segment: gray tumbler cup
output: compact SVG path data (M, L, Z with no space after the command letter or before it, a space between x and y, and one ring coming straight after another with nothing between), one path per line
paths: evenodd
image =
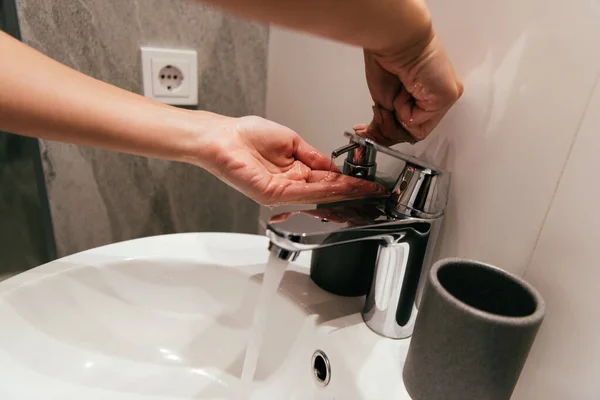
M538 291L522 279L493 266L479 262L459 259L446 259L437 262L430 270L403 372L404 383L413 400L505 400L510 399L545 313L545 303Z

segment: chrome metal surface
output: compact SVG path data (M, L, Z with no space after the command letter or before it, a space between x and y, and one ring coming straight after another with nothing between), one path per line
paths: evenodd
M357 148L361 145L360 144L352 142L337 149L332 152L331 154L333 158L336 158L345 153L347 153L352 150Z
M376 333L389 338L401 339L410 337L413 331L418 309L422 295L422 279L428 275L423 270L429 270L430 264L425 262L435 245L436 237L431 234L439 223L440 219L431 221L427 231L414 231L391 242L380 244L371 290L367 294L363 311L363 318L367 326Z
M430 266L423 264L433 244L431 233L433 225L441 218L428 219L411 217L403 218L390 217L385 212L385 199L344 202L274 215L268 221L266 234L270 241L270 251L280 257L294 257L300 252L367 240L375 240L380 244L372 287L367 295L363 315L365 322L375 332L383 336L396 339L409 337L412 331L418 306L417 301L421 297L418 292L422 269ZM352 239L345 240L344 232L360 232L359 236L351 235Z
M339 242L330 243L326 241L332 233L355 231L359 230L366 233L362 240L370 239L369 232L373 232L373 237L380 238L382 230L393 233L401 226L422 222L427 223L426 219L415 218L403 219L389 218L385 212L385 199L366 199L335 203L310 208L304 207L300 210L277 213L269 218L266 227L267 231L266 235L271 240L271 244L292 252L311 250L343 243Z
M332 157L338 157L345 153L349 153L343 165L343 173L346 175L360 178L368 180L374 180L377 171L376 156L377 151L372 146L364 146L352 140L350 143L337 149L332 152Z
M355 165L364 166L370 166L376 164L376 149L372 147L360 145L348 152L348 162Z
M376 152L380 152L395 158L414 165L423 170L428 170L435 174L440 174L444 172L443 170L437 167L411 156L405 154L391 148L379 144L367 138L362 137L352 132L347 131L343 134L353 143L357 143L363 146L374 149Z
M432 264L437 235L447 201L450 181L450 174L425 162L380 145L348 131L344 134L351 142L332 153L338 155L349 152L343 171L355 173L362 167L369 169L364 179L373 179L375 175L377 151L386 154L406 163L394 186L391 195L385 198L343 202L311 207L304 206L295 210L277 213L268 219L266 232L272 253L283 259L294 259L300 252L373 239L379 243L377 258L371 265L375 265L371 287L366 297L363 317L366 323L374 332L389 338L400 339L409 337L412 333L424 286L422 282Z
M276 255L278 259L286 261L293 261L297 259L299 252L297 251L293 251L283 248L278 245L272 240L271 240L268 248L270 252Z
M391 194L386 204L386 210L390 215L397 216L433 217L442 216L447 202L450 183L450 173L431 174L429 170L421 170L417 167L407 162L391 191Z
M360 145L355 152L364 147L366 153L373 154L380 152L404 162L404 167L392 189L392 193L386 205L386 211L390 214L395 216L436 217L442 215L447 202L450 183L450 173L416 158L378 144L371 140L350 132L345 132L345 136L350 139L350 146L355 143Z
M373 181L377 171L377 165L363 166L357 165L350 163L346 161L343 167L343 174L350 176Z

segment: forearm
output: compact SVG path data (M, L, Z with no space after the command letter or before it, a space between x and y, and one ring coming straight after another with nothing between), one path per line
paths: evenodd
M350 44L357 45L376 52L394 51L404 46L409 47L415 43L427 39L432 33L430 15L423 0L204 0L207 2L242 16L321 36Z
M168 106L99 81L66 67L0 32L0 54L8 55L0 59L0 130L23 135L145 156L182 161L195 152L198 145L198 134L202 129L198 112L192 120L189 111ZM214 117L211 113L206 113L207 121Z

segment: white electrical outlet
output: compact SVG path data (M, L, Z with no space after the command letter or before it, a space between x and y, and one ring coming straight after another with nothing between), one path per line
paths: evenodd
M142 63L143 87L145 96L170 105L197 105L198 101L198 89L197 52L194 50L185 50L165 49L146 47L141 47Z

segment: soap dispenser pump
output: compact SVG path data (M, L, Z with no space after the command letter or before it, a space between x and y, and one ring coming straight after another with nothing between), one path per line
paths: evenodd
M342 174L366 180L384 182L383 177L377 177L377 153L383 153L405 163L401 173L385 186L391 193L388 198L374 201L370 206L368 213L378 215L391 221L409 218L426 218L432 221L432 229L423 245L427 248L435 239L437 229L445 208L449 183L449 174L416 158L378 144L355 133L346 132L349 143L332 152L332 157L336 158L347 153L342 169ZM326 246L313 250L310 275L313 281L324 290L342 296L363 296L369 291L380 246L375 240L361 240L376 234L386 235L388 227L375 225L365 229L353 229L333 233L326 239L324 244L346 242L335 246ZM417 251L426 252L422 245L412 247ZM318 205L318 209L328 208L332 205ZM420 235L415 235L414 241L421 242ZM362 204L360 212L364 214L366 205ZM351 203L346 205L346 210L354 207ZM407 238L414 236L409 232Z

